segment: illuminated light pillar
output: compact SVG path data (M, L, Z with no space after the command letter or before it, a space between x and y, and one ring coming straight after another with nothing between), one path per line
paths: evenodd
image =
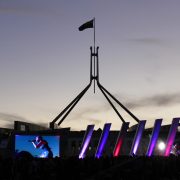
M136 132L133 142L130 153L131 156L136 155L137 150L140 143L140 142L142 135L146 122L146 120L141 120L143 121L139 121L139 122Z
M92 135L94 129L94 125L88 125L85 133L81 147L80 154L79 155L79 159L81 159L85 157L87 149L89 145Z
M122 124L121 129L118 136L115 147L113 152L113 156L115 157L119 156L123 142L124 139L127 133L127 129L129 128L129 122L126 122Z
M111 123L106 123L104 126L103 131L100 138L96 152L95 156L96 158L100 158L102 156L103 150L107 140L109 133L111 125Z
M146 154L146 156L150 157L152 154L156 145L158 138L161 126L162 120L163 119L156 119L156 121L155 121L153 130L152 134L148 147Z
M172 146L173 145L177 130L179 123L180 118L173 118L171 126L169 132L168 137L166 142L166 146L164 156L169 156Z

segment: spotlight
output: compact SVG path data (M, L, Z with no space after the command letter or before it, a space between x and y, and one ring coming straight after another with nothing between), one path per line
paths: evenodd
M159 142L158 146L159 150L163 151L165 148L165 143L161 141L162 142Z

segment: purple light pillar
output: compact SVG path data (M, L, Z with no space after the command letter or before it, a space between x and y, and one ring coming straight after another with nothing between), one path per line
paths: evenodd
M113 156L115 157L119 156L123 142L124 139L127 133L127 130L129 126L129 122L126 122L122 124L121 129L118 136L115 147L113 152Z
M96 152L95 156L96 158L100 158L102 156L103 150L107 140L109 133L111 125L111 123L106 123L104 126L103 131L100 138Z
M171 126L169 132L168 137L166 143L166 147L165 151L164 156L169 156L172 146L173 145L177 130L179 123L180 118L173 118Z
M79 155L79 159L84 158L86 153L86 151L90 142L94 128L94 125L88 125L85 133L81 147L80 154Z
M146 154L149 158L152 154L156 145L160 130L162 121L162 119L156 119L156 121L155 121L153 130L152 134L148 147Z
M136 131L136 132L133 142L130 153L131 156L136 155L137 150L141 139L142 135L146 122L146 120L143 120L139 122L138 127Z

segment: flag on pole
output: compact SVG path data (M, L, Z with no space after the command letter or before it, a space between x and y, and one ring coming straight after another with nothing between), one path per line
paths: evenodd
M93 28L94 26L93 21L94 23L94 19L92 19L92 20L87 22L83 24L79 27L79 31L83 31L85 29L89 28Z

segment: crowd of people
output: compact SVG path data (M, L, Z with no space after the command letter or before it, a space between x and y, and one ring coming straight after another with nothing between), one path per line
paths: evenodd
M135 179L133 178L140 179L174 179L172 180L180 179L180 157L175 156L165 157L158 156L150 157L140 156L142 157L137 157L121 156L117 158L109 157L103 157L98 159L91 157L87 157L83 159L79 159L76 157L63 158L59 157L51 158L34 158L29 155L25 154L15 158L0 159L0 180L39 180L43 179L52 180L66 179L73 180L90 179L88 180L99 179Z

